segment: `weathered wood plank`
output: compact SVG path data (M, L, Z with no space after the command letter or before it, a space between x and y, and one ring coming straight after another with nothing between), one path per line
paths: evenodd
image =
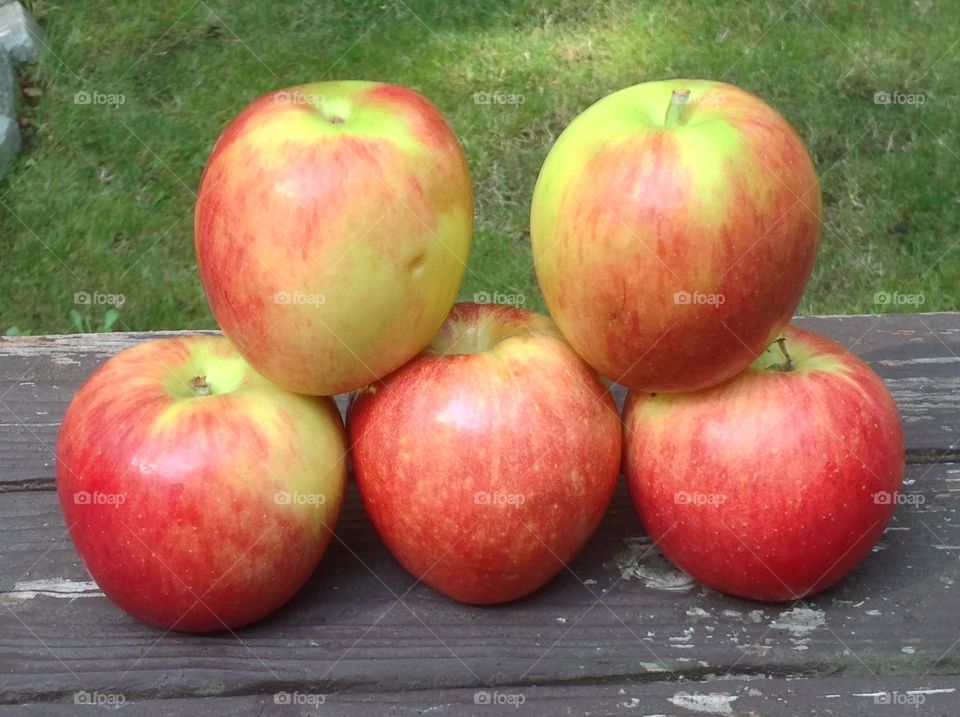
M125 711L139 716L190 717L200 714L211 717L234 717L238 715L355 715L402 716L427 714L448 717L487 715L655 715L687 717L698 714L729 715L815 715L845 717L881 717L885 715L930 715L946 717L960 714L960 678L953 676L838 678L764 678L756 676L728 675L717 681L701 681L544 686L398 692L322 694L288 688L266 694L145 701L113 693L79 693L79 701L123 702ZM73 694L65 695L70 704L36 703L20 708L0 708L0 714L56 716L77 714Z
M937 313L933 314L911 314L805 317L795 320L799 326L825 335L837 341L871 365L887 382L903 418L909 459L915 461L960 460L960 313Z
M960 460L960 313L800 318L796 323L836 339L866 360L886 379L903 415L909 452L912 460ZM53 446L62 416L75 390L99 364L126 346L153 337L174 335L178 332L162 332L154 334L108 334L10 338L0 339L0 490L49 484L53 474ZM622 400L623 391L619 386L615 394Z
M178 336L187 333L215 333L217 332L191 332L123 333L30 337L0 337L0 491L27 488L51 488L54 471L54 446L61 419L73 395L82 383L99 365L124 348L151 338ZM338 396L337 402L345 411L347 396Z
M960 574L957 510L960 493L960 464L912 465L908 471L907 495L878 549L841 585L800 605L764 605L727 597L689 584L650 549L622 485L601 528L572 568L530 599L508 605L482 608L456 604L414 581L391 558L368 523L352 487L334 546L313 578L292 603L264 622L236 633L202 637L158 632L130 620L97 594L67 538L54 492L28 491L0 494L0 703L55 698L81 689L124 693L132 699L196 695L269 693L298 684L323 693L478 688L487 685L529 686L566 683L661 682L728 673L796 677L814 675L938 675L960 671L960 629L956 620Z

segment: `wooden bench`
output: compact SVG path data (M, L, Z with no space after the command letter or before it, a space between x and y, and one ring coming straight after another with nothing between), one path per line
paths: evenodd
M603 524L571 568L529 599L495 608L458 605L412 579L390 556L367 521L352 486L332 547L311 580L291 603L260 624L232 633L197 636L153 630L124 615L97 592L67 536L55 493L53 448L59 421L73 393L98 364L127 345L161 334L114 334L9 338L0 341L0 704L29 703L15 714L51 715L79 711L76 701L112 706L124 702L124 714L418 714L461 715L511 714L960 715L960 357L960 313L802 318L798 324L838 340L870 363L886 379L902 413L908 448L904 500L875 552L837 587L796 605L753 604L693 585L651 549L622 485Z

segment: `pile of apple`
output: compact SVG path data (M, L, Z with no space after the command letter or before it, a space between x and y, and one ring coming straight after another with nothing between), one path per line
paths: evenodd
M820 231L820 195L814 168L799 136L761 99L725 83L677 80L630 86L597 102L569 124L545 160L533 197L530 233L537 276L552 318L499 304L456 304L473 230L472 192L462 147L438 109L408 88L367 82L318 83L275 92L255 100L227 127L209 156L196 203L195 243L202 284L224 337L201 335L146 341L113 356L79 389L65 416L57 444L57 485L67 527L94 580L119 607L156 626L201 631L231 628L260 619L288 601L312 574L335 533L350 460L366 512L390 551L419 580L464 603L493 603L517 599L540 588L574 559L604 516L622 467L642 523L661 552L708 587L763 601L795 599L833 585L871 550L892 514L905 466L902 432L895 405L879 377L846 349L789 324L813 267ZM630 388L622 418L603 378ZM354 391L345 428L330 395Z

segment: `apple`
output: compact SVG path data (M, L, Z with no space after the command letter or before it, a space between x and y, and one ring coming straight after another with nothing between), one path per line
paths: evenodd
M56 446L56 477L59 499L71 537L88 570L107 597L132 616L158 627L187 631L211 631L237 627L265 617L292 597L314 570L328 546L341 507L346 477L346 443L342 421L331 399L297 395L277 387L255 372L224 337L193 336L147 341L120 352L99 368L77 392L63 419Z
M538 179L532 201L531 236L536 272L549 312L573 348L604 376L638 391L690 391L714 385L742 371L778 336L795 311L812 268L819 240L821 201L817 177L803 143L785 119L756 96L728 84L699 80L671 80L639 84L606 96L574 119L550 150Z
M738 596L767 601L795 600L835 584L867 555L883 533L897 502L905 465L903 433L897 409L882 380L867 365L839 345L810 332L788 326L779 342L760 355L745 372L715 387L685 394L630 393L624 409L624 465L630 491L640 517L653 542L676 566L709 587Z
M574 558L594 531L610 501L619 473L621 433L616 407L606 387L566 343L546 316L503 305L456 303L443 327L421 355L383 380L358 393L348 413L348 425L356 483L368 515L392 554L417 578L446 595L465 603L488 604L516 600L538 589Z
M474 227L472 193L464 154L452 130L435 106L412 89L380 83L343 81L309 84L272 92L252 102L224 130L209 158L200 183L195 216L195 244L199 271L210 306L218 324L257 371L284 388L304 394L328 395L358 388L399 367L425 347L444 320L458 294Z

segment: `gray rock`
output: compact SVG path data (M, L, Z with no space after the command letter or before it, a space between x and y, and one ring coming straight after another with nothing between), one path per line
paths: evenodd
M18 2L12 2L5 5L0 5L0 45L7 50L12 58L17 61L34 63L38 61L44 43L44 33L30 13Z
M21 143L21 139L18 125L15 118L3 116L0 119L0 177L5 176L11 171L16 163L20 151Z
M19 95L19 89L12 64L6 52L0 49L0 116L16 117L17 99Z

